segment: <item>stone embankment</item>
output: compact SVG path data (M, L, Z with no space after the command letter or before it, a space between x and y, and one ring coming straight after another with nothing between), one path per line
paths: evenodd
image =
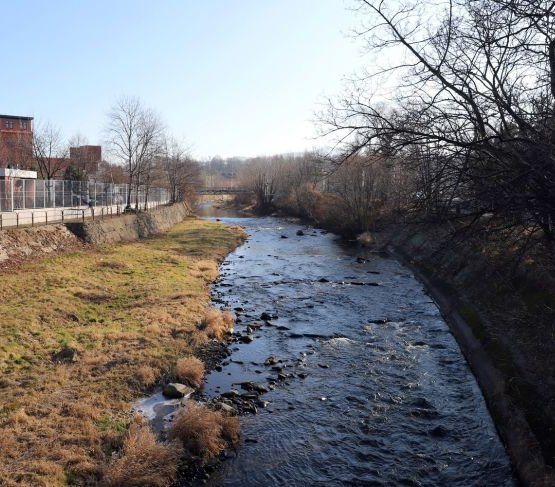
M125 214L118 217L93 220L83 222L67 224L68 229L85 242L93 244L112 243L133 241L163 232L187 217L191 212L186 204L180 203L147 212L135 214Z
M442 312L480 385L495 423L506 446L519 479L523 485L540 486L555 485L555 474L553 468L553 445L550 439L555 423L554 411L550 408L551 398L542 392L542 384L551 379L548 355L544 353L542 344L545 340L541 313L526 304L518 291L511 288L509 269L500 269L500 262L482 248L469 241L451 241L451 245L441 245L448 240L448 229L418 226L398 228L374 237L367 245L383 248L409 266L424 284Z
M0 268L6 268L14 266L23 261L59 252L79 250L88 244L95 244L125 242L133 241L163 232L186 218L191 212L187 205L181 203L156 209L146 213L132 214L127 214L111 218L99 219L76 223L61 224L15 229L5 229L0 232Z

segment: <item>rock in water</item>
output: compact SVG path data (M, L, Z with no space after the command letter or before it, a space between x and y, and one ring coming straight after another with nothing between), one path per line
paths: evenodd
M298 230L296 233L297 236L303 236L305 235L303 231L304 230Z
M193 389L183 384L177 383L169 383L164 386L163 391L164 396L171 399L177 399L185 397L193 393Z

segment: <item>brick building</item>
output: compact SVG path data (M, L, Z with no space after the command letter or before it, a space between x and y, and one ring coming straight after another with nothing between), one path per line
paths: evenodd
M69 159L73 165L88 174L96 174L98 170L98 166L102 159L102 150L100 145L83 145L76 147L70 147Z
M0 115L0 167L11 167L15 168L28 169L34 166L32 145L33 131L33 117L6 115Z

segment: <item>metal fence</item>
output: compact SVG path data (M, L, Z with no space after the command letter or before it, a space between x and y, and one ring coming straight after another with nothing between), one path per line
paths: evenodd
M33 209L9 212L0 212L0 230L10 227L20 227L60 223L79 222L89 218L94 220L108 218L118 216L124 212L124 205L115 205L111 206L70 208ZM147 204L147 209L151 209L156 208L168 202L150 201Z
M20 210L56 208L107 207L122 205L126 204L127 198L128 184L99 183L61 180L38 180L11 178L0 181L0 212L8 212ZM146 201L158 203L168 203L170 198L169 191L162 188L150 188L140 187L138 192L133 189L131 193L131 206L135 207L138 200L139 207L144 207Z

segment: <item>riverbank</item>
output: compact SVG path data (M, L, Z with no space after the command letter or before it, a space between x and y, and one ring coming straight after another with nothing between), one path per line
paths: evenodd
M198 326L210 303L209 284L218 276L218 263L244 239L244 232L239 228L188 218L165 234L131 243L96 246L23 263L8 272L3 272L0 290L0 332L3 338L0 350L0 460L0 484L8 486L34 486L91 485L100 481L113 451L119 448L132 418L128 403L172 377L177 359L194 353L209 338Z
M471 238L453 238L450 229L431 225L404 225L392 227L373 236L377 247L384 248L407 264L424 283L439 306L479 382L497 427L506 446L516 473L523 485L546 486L555 484L554 465L555 446L553 435L555 428L555 417L553 385L555 371L552 358L554 311L552 305L554 297L551 263L548 256L537 250L518 262L504 243L483 241L478 234Z

